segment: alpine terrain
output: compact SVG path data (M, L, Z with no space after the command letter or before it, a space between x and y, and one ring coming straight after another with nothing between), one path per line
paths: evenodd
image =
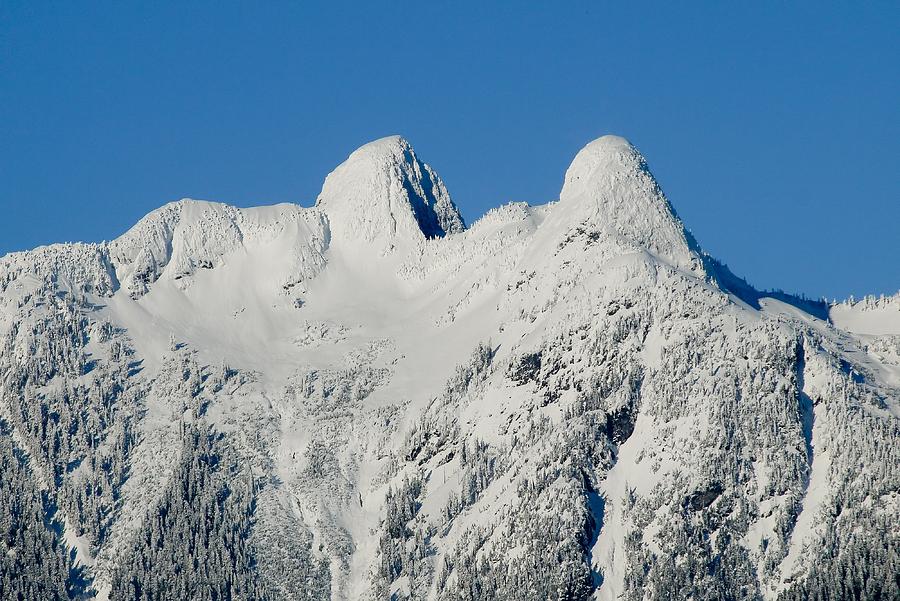
M204 600L415 599L445 600L900 599L900 295L831 304L755 289L703 251L677 217L639 152L624 139L606 135L582 148L569 168L558 200L542 206L508 203L467 227L439 176L398 136L363 145L327 177L313 208L289 204L247 209L189 199L167 204L109 243L62 244L6 255L0 266L0 599Z

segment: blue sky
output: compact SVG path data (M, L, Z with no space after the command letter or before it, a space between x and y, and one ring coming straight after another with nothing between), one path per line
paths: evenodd
M514 199L537 204L557 198L567 164L584 144L606 132L626 136L641 150L682 218L705 249L757 286L834 297L900 290L900 156L898 3L689 3L490 3L447 2L299 3L51 3L4 0L0 5L0 253L57 241L111 239L160 204L186 196L249 206L287 201L312 205L326 174L361 143L389 134L402 133L441 175L469 223L492 207Z

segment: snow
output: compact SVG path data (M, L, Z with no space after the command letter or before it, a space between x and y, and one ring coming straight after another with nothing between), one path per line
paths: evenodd
M76 567L91 567L94 563L94 558L90 551L90 543L87 537L83 535L81 536L76 535L74 526L69 523L68 519L65 519L63 529L63 540L68 548L74 551L74 558L73 565Z
M879 301L870 299L861 301L857 303L843 303L830 306L829 318L836 326L846 331L857 334L878 335L889 335L900 336L900 294L893 297L883 298Z
M584 147L575 157L565 176L565 181L560 197L561 210L577 218L586 220L608 235L618 237L667 261L691 272L699 267L699 249L694 247L671 206L647 168L644 158L626 139L616 136L603 136Z
M315 205L329 216L335 241L346 244L367 244L371 253L373 242L380 240L373 250L382 253L391 252L397 243L436 237L463 231L464 223L441 180L428 165L420 162L408 142L398 136L391 136L367 144L352 153L346 161L327 176Z
M624 138L606 135L584 147L567 170L559 201L534 208L519 202L494 209L467 230L442 181L402 137L392 136L364 145L327 176L314 208L287 204L247 209L187 199L157 209L109 245L53 248L4 258L0 273L73 263L63 273L72 290L87 281L99 282L96 317L124 328L137 354L148 393L139 443L110 537L95 559L67 526L65 539L83 564L97 570L97 585L108 592L110 569L142 521L145 510L165 484L178 455L177 426L166 378L173 361L188 355L204 366L228 365L245 376L218 393L208 418L240 442L241 449L278 482L277 502L310 532L314 551L331 559L334 598L361 599L369 592L386 490L419 469L426 480L419 516L436 523L451 496L460 490L461 463L444 448L420 465L398 459L406 435L419 420L439 414L456 420L462 441L477 438L508 452L510 465L437 538L435 565L474 527L489 530L517 508L518 479L542 459L539 448L511 451L511 440L545 417L556 427L579 399L577 385L595 384L606 376L592 362L604 352L621 359L623 372L635 363L648 383L672 380L669 349L688 345L694 334L719 354L675 378L686 388L720 383L707 366L759 376L761 361L752 352L815 333L830 355L872 373L884 387L900 382L885 335L900 335L899 304L832 306L829 324L777 299L762 299L758 311L715 288L704 271L702 252L683 226L637 150ZM588 553L599 587L596 599L616 599L625 589L625 538L633 524L622 504L628 494L645 499L679 476L688 488L705 484L692 469L715 450L713 417L719 397L688 399L669 397L657 412L680 400L688 404L685 416L666 420L639 406L633 433L616 448L609 471L597 470L596 490L585 494L585 509L594 513L599 529ZM821 407L811 404L809 440L813 458L801 510L771 595L804 567L804 549L815 542L819 513L830 493L831 452L821 442L829 425ZM519 356L548 348L555 339L569 345L556 377L558 398L546 404L536 383L512 384L506 369ZM490 342L497 368L453 406L439 407L455 368L468 362L477 344ZM781 496L761 497L774 475L765 460L754 461L759 518L742 541L755 559L774 528ZM803 390L809 399L825 393L835 366L811 352ZM604 347L622 315L647 326L638 340ZM354 386L347 399L303 394L333 374ZM313 444L320 444L338 468L317 480L305 474ZM0 298L0 330L11 328L20 291L9 289ZM655 517L642 533L649 548L655 552L666 525ZM42 279L19 277L14 285L36 288ZM618 302L633 296L645 304L625 307ZM625 403L621 389L604 402ZM393 590L411 586L405 575ZM349 540L347 553L332 550ZM576 331L586 322L598 330Z
M653 369L657 369L661 366L662 354L665 343L665 339L658 324L654 324L650 329L644 342L644 346L641 353L646 367Z
M623 506L630 490L639 495L647 495L655 483L665 475L666 468L654 473L641 465L642 451L653 443L654 422L652 416L640 414L635 425L634 432L619 449L617 460L602 482L599 491L604 500L602 516L596 516L601 526L598 536L590 552L593 570L602 575L602 583L596 594L597 599L603 601L617 599L623 592L625 572L624 541L628 519Z
M780 564L779 570L782 580L780 584L768 590L769 598L775 598L785 582L793 579L798 575L803 561L809 561L808 554L804 555L807 548L821 532L822 526L821 512L831 495L829 476L831 464L831 452L824 444L826 425L825 411L821 403L815 403L812 399L821 397L827 384L827 372L822 364L824 358L817 356L806 358L803 368L803 387L801 391L802 402L807 405L803 412L812 413L806 416L810 423L805 427L810 428L808 446L811 457L809 481L803 498L801 510L791 535L788 552Z

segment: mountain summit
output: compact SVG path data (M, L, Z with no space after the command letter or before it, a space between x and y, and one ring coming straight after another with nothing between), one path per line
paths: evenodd
M687 233L650 171L644 158L634 146L622 137L606 135L588 144L576 156L565 174L565 181L560 197L561 204L569 211L578 211L611 235L685 268L693 268L697 263L699 250Z
M421 238L435 238L463 231L465 227L463 219L440 178L428 165L421 162L408 142L399 136L390 136L366 144L355 151L327 177L315 205L328 215L334 237L342 241L361 241L370 243L376 240L392 242L398 239Z
M830 305L755 290L702 251L679 220L639 152L623 138L607 135L582 148L570 165L558 203L502 205L467 228L438 175L398 136L365 144L329 175L313 208L291 204L241 209L213 202L182 200L157 209L112 243L54 245L0 257L0 587L4 598L154 601L193 599L589 600L730 599L738 600L897 599L900 585L900 296Z

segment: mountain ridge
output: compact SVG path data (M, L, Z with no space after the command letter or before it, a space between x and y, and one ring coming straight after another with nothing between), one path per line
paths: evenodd
M201 201L181 201L159 208L111 243L47 247L0 258L0 420L12 446L27 456L34 486L60 507L56 517L85 582L47 582L101 600L206 595L179 565L189 561L224 594L261 598L589 599L699 597L788 600L836 590L836 578L851 571L853 591L895 591L900 473L900 349L889 302L812 311L796 298L758 292L703 252L683 226L637 149L621 137L603 137L581 149L567 171L559 201L537 207L515 202L492 210L467 229L441 180L400 137L365 145L328 176L314 208L288 204L248 209ZM236 553L206 555L191 536ZM228 518L204 527L192 507ZM61 551L39 546L49 558Z

